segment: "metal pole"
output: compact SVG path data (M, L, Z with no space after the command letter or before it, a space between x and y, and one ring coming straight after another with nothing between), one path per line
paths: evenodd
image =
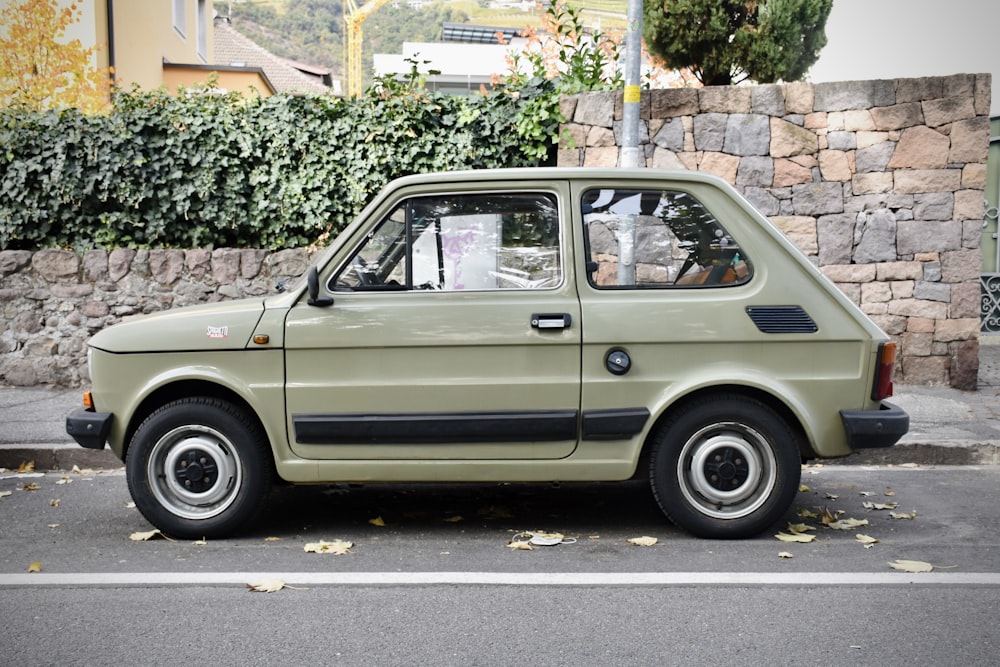
M639 85L641 62L642 16L642 0L627 0L627 15L628 29L626 33L625 80L623 99L623 136L619 163L622 168L645 167L645 161L639 150L640 96L640 89Z

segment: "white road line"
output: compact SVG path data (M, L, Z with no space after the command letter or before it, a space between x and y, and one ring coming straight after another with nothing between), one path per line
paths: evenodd
M949 572L912 573L897 572L875 573L840 572L802 573L752 572L687 572L655 573L651 572L599 573L554 572L550 573L497 572L158 572L131 573L30 573L0 574L0 587L125 587L242 585L276 579L293 586L418 586L441 585L540 586L695 586L888 586L911 585L948 586L1000 586L1000 573L982 572L967 573Z

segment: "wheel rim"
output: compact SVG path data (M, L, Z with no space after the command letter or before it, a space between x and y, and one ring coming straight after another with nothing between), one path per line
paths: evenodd
M722 519L737 519L751 514L767 501L776 485L777 467L774 453L766 438L746 424L723 422L707 426L695 433L684 445L677 463L677 476L681 492L689 503L704 515Z
M188 425L171 430L158 440L151 450L146 472L153 495L164 508L177 516L188 519L206 519L224 512L236 499L242 484L243 466L237 450L227 438L219 432L206 426Z

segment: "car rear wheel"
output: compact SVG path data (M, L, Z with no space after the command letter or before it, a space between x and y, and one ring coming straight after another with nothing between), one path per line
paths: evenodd
M126 472L129 489L137 507L146 519L166 534L180 538L218 537L230 534L254 518L260 511L270 487L270 452L266 438L257 423L231 403L216 398L188 398L171 402L152 413L137 430L126 455Z
M798 435L776 412L758 400L737 394L699 398L684 406L658 432L653 443L650 472L653 492L662 510L676 525L700 537L728 539L751 537L770 527L784 515L792 504L800 482L801 458Z

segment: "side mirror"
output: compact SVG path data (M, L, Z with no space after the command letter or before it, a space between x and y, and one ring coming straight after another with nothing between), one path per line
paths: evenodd
M307 305L319 307L327 307L333 305L334 301L332 297L319 297L319 280L317 266L311 266L307 273L308 300Z

